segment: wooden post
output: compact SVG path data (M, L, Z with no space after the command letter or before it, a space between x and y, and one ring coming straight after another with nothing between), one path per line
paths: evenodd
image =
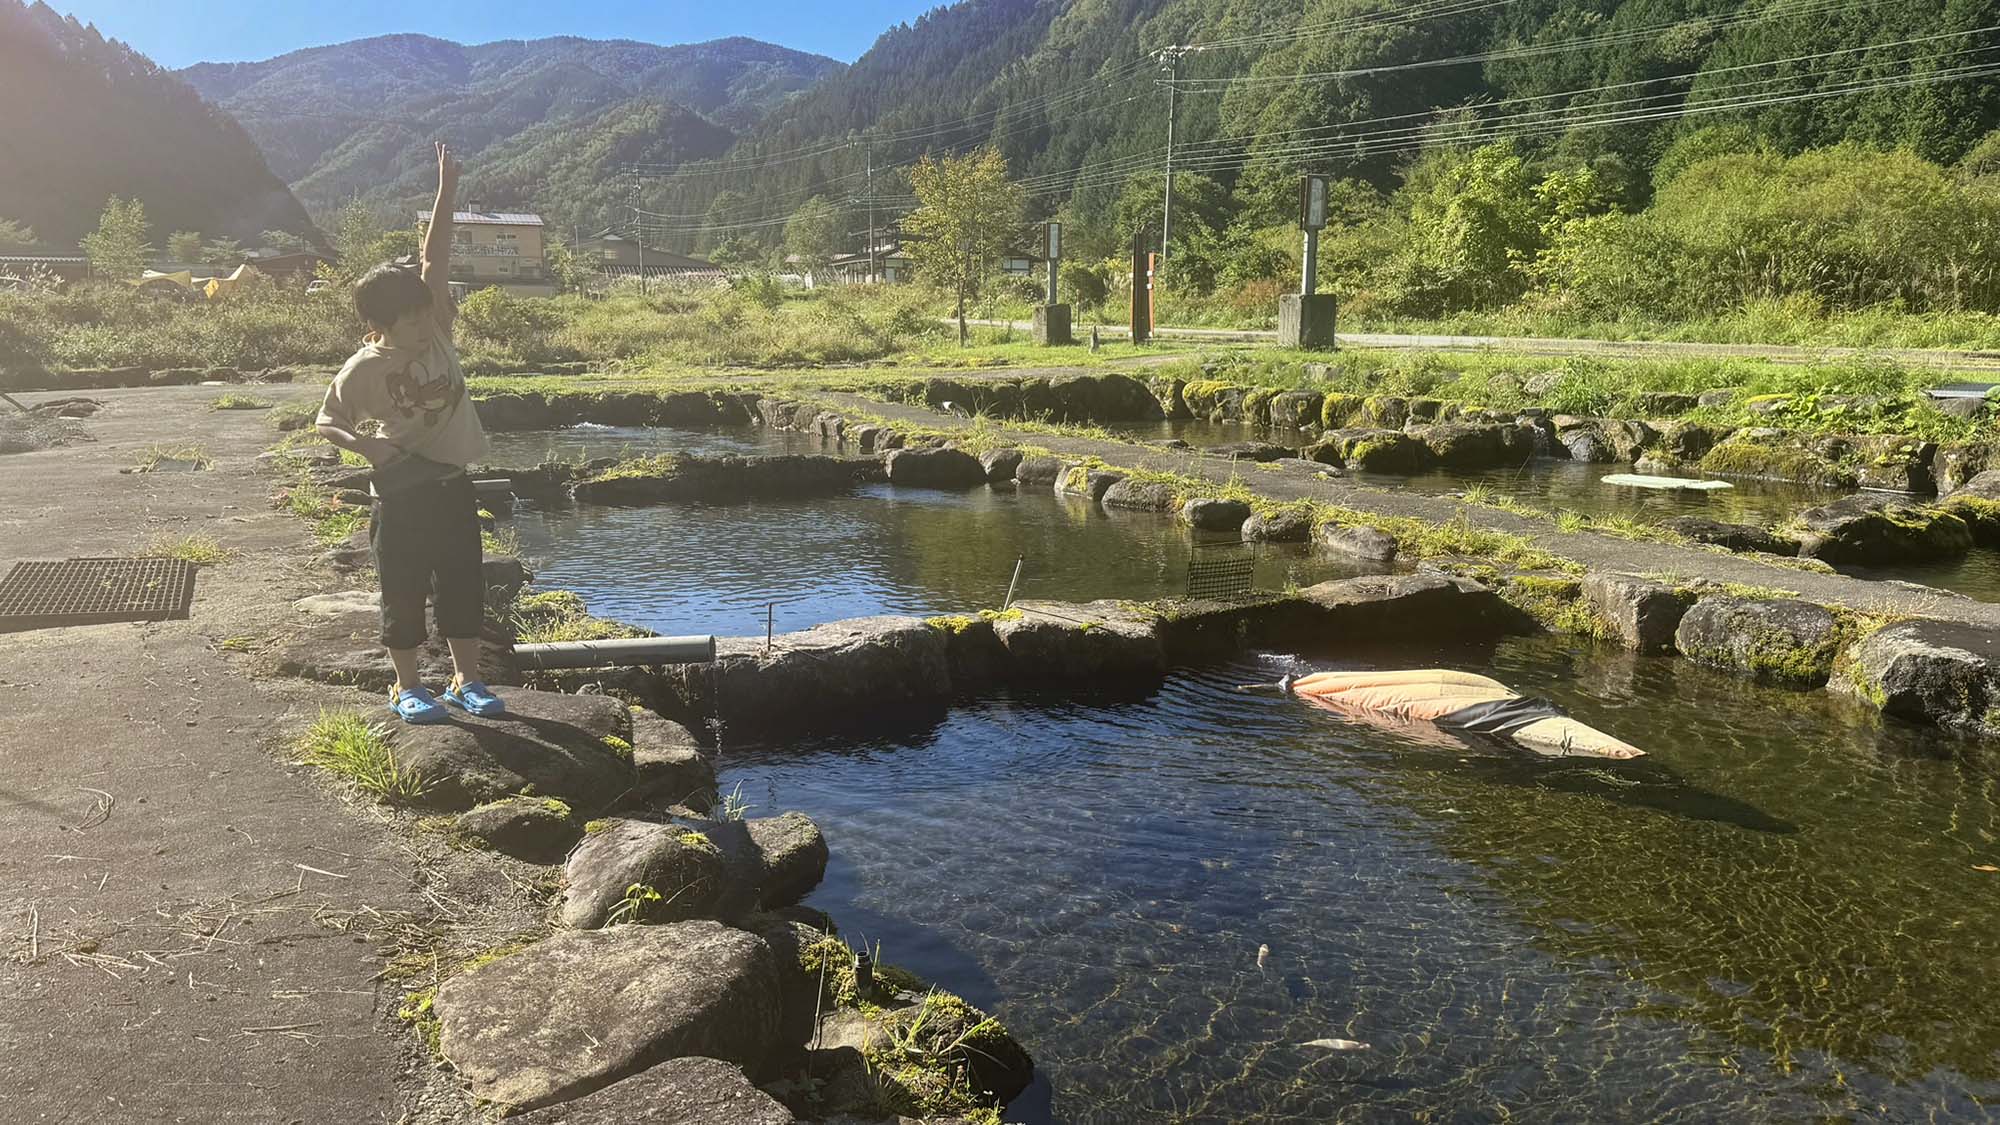
M1131 341L1135 344L1143 343L1150 337L1152 324L1151 289L1151 255L1145 230L1141 230L1134 235L1132 244L1130 310L1129 320Z

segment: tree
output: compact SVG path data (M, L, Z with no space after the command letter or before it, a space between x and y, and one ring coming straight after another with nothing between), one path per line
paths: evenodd
M594 272L572 252L568 246L558 241L552 241L544 247L544 263L550 277L560 292L577 292L588 288L594 277Z
M903 234L911 243L911 256L920 275L940 285L957 288L961 344L966 340L965 304L968 294L974 294L984 273L980 264L1013 251L1019 238L1025 197L1022 187L1008 179L1005 159L992 147L961 157L924 158L910 173L910 182L920 206L903 221Z
M306 239L287 231L279 230L267 230L260 232L258 238L261 245L280 254L288 254L308 252L313 248Z
M821 196L814 196L799 207L787 222L785 230L785 244L788 251L799 259L799 264L809 277L815 277L824 272L833 258L841 252L845 241L845 224L843 215L839 208Z
M0 251L22 251L31 249L38 245L37 235L31 227L13 220L0 219Z
M155 249L148 242L149 227L143 203L139 199L123 200L113 195L108 201L96 230L82 239L81 244L93 272L107 279L129 280L139 278Z
M169 235L166 242L166 256L171 262L192 264L202 262L203 237L200 231L184 230L174 232Z
M240 242L232 238L219 238L208 241L202 249L200 261L204 264L212 266L228 266L241 264L243 252Z
M1183 241L1219 231L1228 221L1230 206L1228 194L1215 180L1197 173L1179 172L1175 176L1174 241L1177 247ZM1143 229L1157 236L1164 214L1165 179L1163 174L1146 172L1134 175L1128 179L1116 202L1114 220L1118 234L1117 246L1128 250L1135 233Z
M765 265L767 254L763 247L754 241L740 236L734 236L720 242L707 257L711 263L725 270L738 271L754 269Z
M375 265L416 252L419 237L414 229L406 228L384 231L368 208L358 202L345 206L339 213L331 239L334 261L321 263L318 270L320 276L345 284L353 283Z

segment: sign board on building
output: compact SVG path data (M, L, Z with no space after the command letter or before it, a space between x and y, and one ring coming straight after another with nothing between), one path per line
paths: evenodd
M1328 179L1324 175L1308 175L1303 178L1301 189L1301 203L1300 226L1302 230L1318 231L1326 227L1328 190Z

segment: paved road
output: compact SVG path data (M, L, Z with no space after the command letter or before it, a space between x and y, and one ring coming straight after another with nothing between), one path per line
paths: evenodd
M1910 366L1943 370L2000 374L2000 352L1897 348L1811 347L1632 340L1626 341L1532 337L1340 333L1337 341L1345 347L1445 351L1501 351L1550 356L1595 355L1634 358L1748 358L1798 364L1865 356L1891 359ZM1234 343L1276 343L1276 331L1162 327L1155 332L1156 338ZM1031 332L1032 324L1016 321L980 320L967 322L984 327L1008 327ZM1124 339L1130 334L1125 327L1108 326L1098 329L1106 339Z

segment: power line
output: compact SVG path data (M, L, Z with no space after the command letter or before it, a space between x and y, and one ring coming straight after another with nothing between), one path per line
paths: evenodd
M1239 75L1208 79L1192 79L1181 82L1181 88L1191 93L1221 91L1234 86L1330 82L1345 79L1542 56L1648 40L1688 22L1683 20L1601 32L1585 38L1494 49L1444 58L1356 68L1275 75ZM1875 0L1783 0L1767 8L1745 9L1709 22L1709 30L1724 30L1781 15L1790 16L1867 6Z
M1769 106L1847 96L1884 89L1911 88L1986 77L2000 73L2000 63L1984 63L1924 74L1893 76L1786 94L1755 95L1669 107L1643 107L1594 115L1587 113L1522 125L1493 127L1455 138L1468 144L1512 137L1551 135L1579 128L1591 128L1755 109ZM1327 142L1277 154L1295 165L1315 156L1343 155L1355 158L1418 150L1432 143L1417 130L1393 130L1378 138L1365 135L1349 141ZM1218 156L1193 163L1210 171L1238 167L1256 158L1273 155L1268 152L1248 152L1232 156ZM1108 178L1082 177L1068 185L1029 191L1031 195L1053 194L1126 178L1130 173L1120 172ZM1971 52L1999 49L1990 47Z
M1690 71L1661 77L1573 89L1546 94L1518 96L1466 107L1487 109L1572 98L1646 86L1695 81L1709 77L1932 42L1937 40L2000 30L2000 24L1966 31L1936 34L1704 70ZM1194 162L1223 150L1249 150L1251 156L1279 154L1305 146L1303 138L1331 134L1354 134L1359 127L1402 121L1424 122L1409 129L1420 133L1444 106L1425 110L1293 131L1281 137L1300 139L1284 144L1271 144L1272 138L1221 138L1188 146L1193 151L1187 158ZM1114 161L1096 168L1047 174L1024 181L1027 186L1038 187L1066 180L1078 172L1121 173L1153 166L1152 156L1140 155ZM1745 82L1711 87L1716 90L1739 89ZM1963 50L1932 58L1949 58L1967 52ZM1750 84L1766 84L1780 79L1762 79ZM1670 93L1651 96L1655 98L1682 96ZM1839 74L1841 69L1819 73ZM1359 136L1372 135L1364 129Z

